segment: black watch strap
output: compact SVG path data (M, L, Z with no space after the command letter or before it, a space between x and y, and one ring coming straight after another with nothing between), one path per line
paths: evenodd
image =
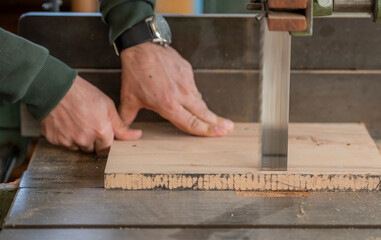
M115 40L115 45L119 53L123 50L130 47L146 42L151 41L154 39L151 29L148 22L146 20L135 25L134 26L123 33Z

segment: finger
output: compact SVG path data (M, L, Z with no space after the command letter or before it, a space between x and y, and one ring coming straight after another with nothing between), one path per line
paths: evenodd
M219 120L218 116L208 109L207 105L206 104L202 99L197 96L192 96L190 101L186 101L183 106L190 112L196 116L201 120L207 123L215 125L219 125Z
M108 155L107 154L109 149L114 139L114 135L113 130L111 124L107 124L107 126L103 132L101 136L100 136L96 139L94 144L95 146L95 151L98 156Z
M45 137L48 142L54 145L59 145L59 143L56 137L56 135L54 135L51 131L47 131Z
M75 151L79 149L78 146L76 146L73 140L69 139L62 135L59 137L58 138L58 144L70 150Z
M182 106L178 106L175 111L164 113L163 117L167 118L170 121L177 127L182 130L188 133L195 135L202 136L217 137L226 135L227 132L225 128L220 126L216 125L209 124L201 120L196 116L192 114Z
M187 101L184 105L185 108L191 113L201 120L209 124L221 126L225 128L230 131L234 129L234 124L232 121L218 116L209 109L206 104L200 96L202 95L193 96L191 101Z
M74 145L69 146L68 149L72 151L78 151L79 149L79 147L73 144Z
M141 138L142 134L142 131L140 130L129 129L124 122L120 117L115 108L110 111L111 123L112 121L112 127L115 138L122 140L133 140Z
M52 121L48 118L45 118L45 119L41 121L41 134L45 137L48 142L54 145L59 145L55 134L52 128L48 128L48 126L51 126L50 121Z
M84 146L79 146L80 149L84 152L90 153L94 152L95 146L94 148L94 143Z
M128 104L121 104L119 108L119 113L121 118L128 127L135 119L140 109L140 107L136 106L132 106Z
M87 132L83 132L81 133L76 135L73 140L75 145L79 147L78 148L84 152L94 152L94 143L96 138L95 134L91 134Z

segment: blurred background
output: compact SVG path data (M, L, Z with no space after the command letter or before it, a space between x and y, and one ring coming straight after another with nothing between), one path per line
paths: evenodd
M56 10L67 12L97 12L98 8L98 0L0 0L0 27L12 32L17 33L17 22L21 14L32 11L58 11ZM214 13L246 13L245 6L250 0L157 0L156 12L170 14L191 14Z

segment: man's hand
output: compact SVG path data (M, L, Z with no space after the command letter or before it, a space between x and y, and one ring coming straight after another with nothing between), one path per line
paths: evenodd
M188 133L201 136L222 136L234 128L234 124L229 120L219 117L208 109L199 92L195 84L191 65L178 54L173 48L169 47L165 48L155 43L147 42L121 51L122 71L121 104L119 110L121 116L127 126L132 123L140 109L144 108L155 111L163 117L167 119L180 129Z
M44 118L41 123L42 127L42 133L47 139L51 143L64 146L72 150L76 150L80 149L86 152L93 152L94 150L99 154L103 154L107 152L114 138L125 140L133 139L137 139L141 137L141 131L129 129L120 118L117 112L114 104L112 100L104 94L97 88L81 78L78 75L72 86L66 95L47 117Z

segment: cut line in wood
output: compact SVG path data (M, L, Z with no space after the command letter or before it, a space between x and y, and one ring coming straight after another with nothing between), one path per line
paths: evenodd
M116 189L141 190L147 189L194 190L240 190L263 191L267 190L276 191L374 191L380 189L381 175L381 158L376 146L363 124L351 123L346 124L292 123L289 127L289 158L288 171L277 172L271 171L260 171L260 148L259 123L237 123L234 131L221 138L205 138L186 135L168 123L140 123L134 127L144 130L142 140L132 141L115 141L111 148L105 171L105 189Z

